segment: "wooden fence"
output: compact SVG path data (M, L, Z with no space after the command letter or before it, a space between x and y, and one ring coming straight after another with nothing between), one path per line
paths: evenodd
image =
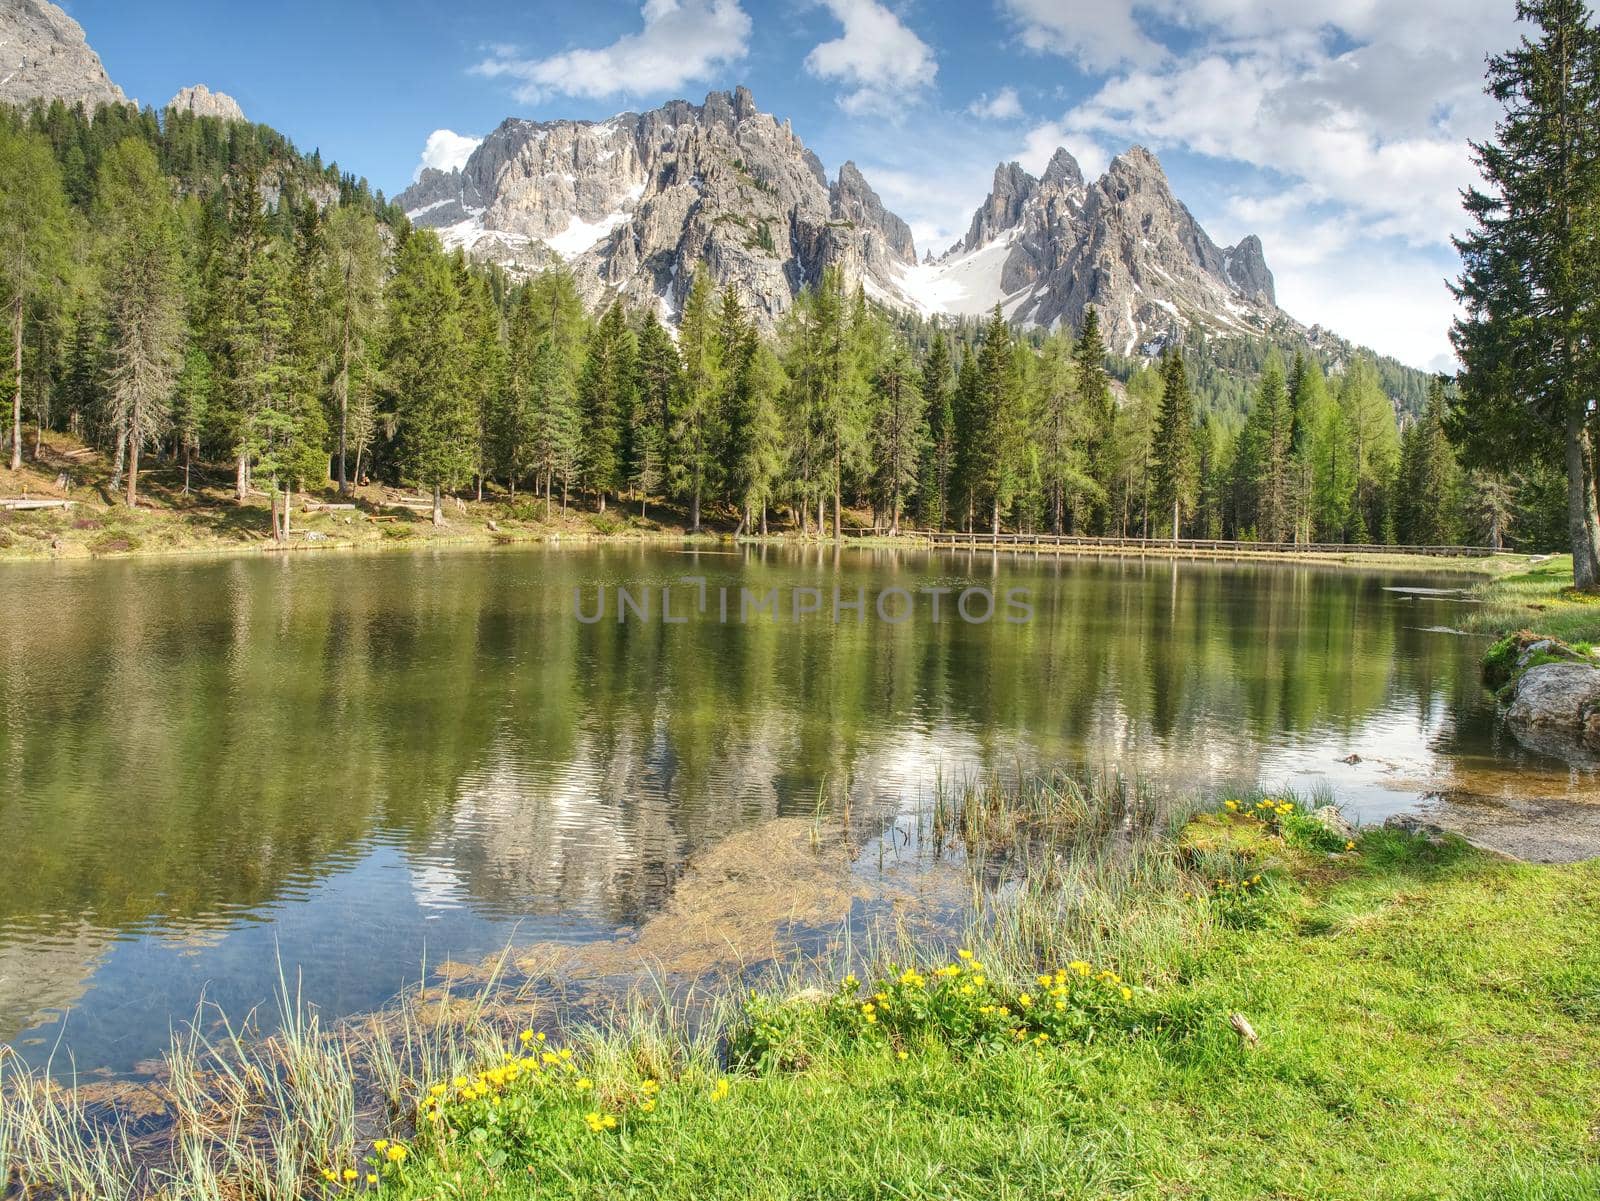
M1121 537L1097 537L1015 533L970 533L955 531L909 531L901 536L940 549L1009 550L1038 553L1059 550L1210 555L1297 554L1315 556L1379 554L1388 555L1420 555L1450 557L1487 557L1505 552L1482 546L1444 545L1429 546L1366 544L1272 542L1228 540Z

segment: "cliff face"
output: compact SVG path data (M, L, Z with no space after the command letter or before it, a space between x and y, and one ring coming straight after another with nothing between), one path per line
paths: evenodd
M82 103L91 111L101 103L124 103L127 99L119 87L110 80L97 54L88 46L82 28L58 6L45 0L0 0L0 103L23 105L38 99L62 99L70 105Z
M1230 249L1217 246L1173 194L1157 158L1138 146L1117 157L1102 178L1089 183L1071 153L1059 148L1039 179L1015 163L1002 163L964 238L940 258L918 263L910 228L885 206L854 163L846 162L831 183L816 155L743 90L711 93L700 106L681 101L600 122L508 120L483 141L460 171L429 170L397 198L416 224L437 229L449 243L522 272L565 261L591 304L619 295L635 303L659 303L669 320L677 313L695 271L705 267L769 327L786 311L799 291L834 264L883 304L935 314L986 315L997 303L1017 325L1078 327L1088 306L1098 308L1109 346L1120 354L1156 348L1193 323L1224 333L1255 333L1284 322L1259 240L1249 236Z
M1115 158L1104 176L1090 185L1067 150L1057 150L1042 178L1035 179L1014 162L999 165L989 197L975 213L967 237L905 284L925 299L922 307L978 315L997 305L1019 325L1079 327L1086 307L1096 307L1109 348L1124 355L1157 348L1193 323L1224 333L1255 333L1290 320L1276 306L1272 276L1265 263L1259 239L1251 235L1232 248L1219 248L1173 194L1157 158L1139 146Z
M205 84L201 83L180 90L168 103L168 108L202 117L213 117L228 121L246 122L246 117L241 107L234 98L223 92L212 92Z
M616 294L638 303L658 302L669 317L678 311L695 271L704 263L722 286L730 286L765 325L782 316L800 290L833 264L880 290L892 287L892 265L915 261L910 229L885 207L852 164L831 187L818 158L782 123L757 109L749 91L741 88L732 93L712 92L700 106L677 100L645 114L625 113L602 122L508 120L483 141L462 169L448 173L430 169L396 199L418 225L438 229L447 242L516 269L531 270L561 259L569 264L586 299L596 303Z

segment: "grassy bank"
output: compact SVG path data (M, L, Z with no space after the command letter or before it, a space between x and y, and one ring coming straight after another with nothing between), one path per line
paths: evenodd
M386 1196L399 1198L834 1197L1579 1198L1600 1189L1600 945L1600 864L1537 868L1488 859L1458 842L1373 829L1348 840L1317 825L1297 805L1249 799L1190 817L1153 809L1125 791L1050 782L973 794L933 818L931 835L1000 890L975 888L971 924L953 940L889 942L837 964L811 964L755 995L697 1006L636 999L602 1024L548 1033L536 1008L501 1021L422 1029L406 1009L339 1038L299 1026L273 1049L190 1044L173 1068L184 1093L168 1156L154 1169L102 1128L87 1150L64 1136L87 1116L67 1098L24 1085L29 1104L0 1107L0 1151L32 1180L67 1179L77 1196L126 1196L135 1178L174 1197Z
M541 498L511 497L491 490L484 499L446 498L444 526L434 527L425 499L412 490L367 483L342 496L331 488L296 494L291 505L291 535L284 543L273 542L268 497L258 492L237 500L232 474L201 464L186 472L179 463L157 459L141 470L140 507L130 510L112 487L111 465L101 453L63 434L54 434L14 473L0 465L0 497L72 501L72 507L0 512L0 560L140 557L180 554L248 554L291 550L386 549L557 541L680 541L689 536L687 513L675 505L651 504L644 515L635 501L596 512L581 496L547 506ZM1493 575L1511 569L1515 560L1396 554L1289 554L1267 551L1200 552L1168 549L1156 544L1137 550L1078 546L1048 553L1082 557L1127 556L1294 562L1419 573ZM851 546L902 549L919 545L917 538L870 535L871 513L845 512ZM735 522L709 516L699 537L715 540L733 536ZM769 541L798 541L798 532L773 522Z
M1482 603L1468 618L1468 628L1474 632L1504 634L1526 628L1569 643L1600 643L1600 595L1574 592L1571 555L1560 555L1504 573L1476 588L1473 598Z

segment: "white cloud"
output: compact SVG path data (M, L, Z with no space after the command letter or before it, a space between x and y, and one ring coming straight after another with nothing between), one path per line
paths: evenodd
M482 138L459 134L449 129L439 129L430 134L421 155L420 161L413 175L413 180L419 179L423 169L430 168L448 172L464 167L471 154L482 142Z
M1066 129L1058 122L1045 122L1031 128L1025 136L1023 149L1016 155L1017 161L1031 174L1038 176L1042 175L1055 151L1064 146L1077 161L1086 179L1092 181L1102 175L1109 165L1111 155L1092 138Z
M745 57L752 23L737 0L647 0L642 10L643 28L601 48L572 50L541 59L520 58L512 47L498 46L472 71L490 78L509 78L519 82L514 95L527 104L553 94L597 98L620 94L641 95L676 91L689 81L708 78L719 68Z
M1024 114L1016 88L1007 86L1002 88L991 97L986 93L982 95L968 107L968 112L977 117L989 120L1008 120L1018 118Z
M1105 0L1099 3L1085 3L1080 0L1000 0L1017 26L1024 45L1032 50L1057 53L1072 57L1089 69L1114 67L1125 63L1159 61L1165 51L1145 34L1136 21L1132 5Z
M841 37L816 45L805 59L806 69L816 77L842 84L846 89L839 97L839 105L849 113L879 112L892 115L933 82L938 69L931 48L878 0L823 0L827 8L844 27Z
M1278 190L1265 200L1236 195L1203 219L1261 234L1287 311L1359 337L1416 363L1444 354L1452 304L1438 280L1451 271L1447 237L1465 226L1457 192L1476 180L1465 142L1491 132L1496 109L1481 92L1484 55L1515 43L1514 7L1503 0L1135 0L1107 13L1067 0L1002 0L1026 47L1072 57L1104 80L1093 94L1029 136L1030 152L1038 156L1052 139L1080 138L1115 146L1140 143L1255 169Z

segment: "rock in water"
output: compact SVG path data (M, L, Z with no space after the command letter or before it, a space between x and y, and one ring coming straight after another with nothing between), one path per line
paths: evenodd
M45 0L0 0L0 103L25 105L34 100L61 99L70 105L82 103L91 113L97 105L127 103L126 96L107 74L97 54L88 45L82 28L58 6Z
M1600 749L1600 669L1584 663L1557 662L1539 664L1527 668L1515 681L1513 698L1506 711L1507 723L1518 738L1535 749L1559 754L1566 748L1591 756Z
M234 98L224 92L212 92L204 83L180 90L168 104L167 108L203 117L213 117L228 121L245 122L247 119L241 107Z

